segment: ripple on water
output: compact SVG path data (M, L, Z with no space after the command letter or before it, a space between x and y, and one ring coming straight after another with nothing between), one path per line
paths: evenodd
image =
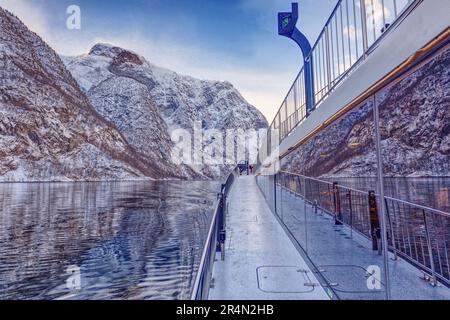
M125 182L121 183L80 183L0 184L0 299L184 299L189 298L211 215L216 194L219 184L214 182ZM66 283L70 276L66 269L70 266L78 266L81 274L81 290L68 290Z

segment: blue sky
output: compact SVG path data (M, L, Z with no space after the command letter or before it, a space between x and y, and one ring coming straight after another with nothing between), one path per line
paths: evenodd
M77 55L85 53L97 42L107 42L133 50L147 58L151 62L159 66L202 79L227 80L234 84L247 100L261 110L266 116L271 121L301 66L301 53L294 43L277 35L277 11L290 11L291 0L108 0L0 0L0 6L11 10L53 47L59 53L65 55ZM313 43L316 38L338 0L299 0L300 14L299 27ZM81 30L67 30L66 25L66 8L73 3L81 7Z

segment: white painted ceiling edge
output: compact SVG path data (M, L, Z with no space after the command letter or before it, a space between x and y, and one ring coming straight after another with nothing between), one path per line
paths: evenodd
M279 154L282 155L286 153L300 141L347 105L366 91L400 65L415 53L421 49L449 27L450 0L424 0L393 30L386 35L374 52L354 71L339 86L317 109L282 142L279 148ZM262 162L266 164L272 162L269 158Z

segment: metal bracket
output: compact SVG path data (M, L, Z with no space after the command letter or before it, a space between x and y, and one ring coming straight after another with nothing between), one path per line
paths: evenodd
M313 60L311 55L311 45L306 37L296 26L299 16L298 3L292 3L292 12L282 12L278 14L278 31L279 35L289 38L298 44L301 50L303 55L304 68L306 105L307 113L309 113L313 111L315 107L314 88Z
M314 283L310 282L312 283L304 283L304 286L307 287L314 287L312 288L316 287L320 287L320 284L318 283Z

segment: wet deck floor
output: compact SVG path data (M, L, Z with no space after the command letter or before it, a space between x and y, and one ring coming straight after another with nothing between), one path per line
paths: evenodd
M221 262L219 257L215 265L213 274L214 282L209 298L213 300L276 300L280 299L311 300L320 300L329 299L327 294L289 238L267 205L264 198L257 185L254 177L243 176L237 179L229 197L229 206L227 223L226 260Z
M333 286L334 293L341 299L362 300L380 300L386 298L386 291L384 283L384 259L377 251L373 251L371 242L357 232L353 231L347 226L336 226L332 217L320 211L315 212L310 204L305 204L302 198L284 189L281 197L283 201L283 208L279 209L282 221L302 247L308 252L308 256L321 272L323 277ZM450 300L450 289L442 285L434 287L422 279L424 273L401 258L394 260L394 256L390 253L388 262L389 266L391 298L395 300ZM382 282L380 289L368 287L368 270L374 266L379 267L381 271L378 279ZM280 187L278 191L280 195Z
M344 226L335 226L332 218L325 214L317 214L310 205L305 205L302 199L289 192L283 192L283 202L282 219L292 235L308 253L309 258L323 275L312 272L299 250L295 246L276 217L269 208L253 177L244 176L237 179L230 194L227 221L226 260L221 262L219 256L213 273L214 285L210 292L210 299L244 300L249 299L287 299L310 300L327 299L331 296L342 299L380 300L386 298L385 285L381 283L381 290L367 288L368 278L367 270L371 266L383 266L383 258L371 249L371 242ZM392 299L408 299L443 300L450 299L450 289L444 286L434 287L419 278L423 273L402 259L389 260ZM305 233L305 217L306 219L309 232ZM326 278L333 291L326 285ZM383 276L379 280L383 283Z

